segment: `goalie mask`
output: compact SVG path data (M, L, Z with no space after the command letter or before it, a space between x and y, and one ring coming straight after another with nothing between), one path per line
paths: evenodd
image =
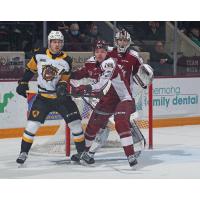
M151 84L151 81L152 83L154 77L153 73L153 69L147 64L143 64L139 69L136 75L133 76L133 79L135 83L145 89L146 89L149 84Z
M119 53L125 53L129 46L130 46L131 42L131 38L129 33L124 29L122 29L122 30L116 33L115 38L115 46L116 46Z

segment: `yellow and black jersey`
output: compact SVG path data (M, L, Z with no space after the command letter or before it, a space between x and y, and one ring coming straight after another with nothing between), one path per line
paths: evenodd
M38 88L38 92L40 93L44 93L55 94L56 87L57 83L61 80L68 81L71 70L72 61L71 57L68 56L67 53L61 52L60 53L56 55L51 53L49 49L40 49L42 50L37 50L35 51L33 56L29 62L28 61L27 67L31 72L37 73L38 77L37 76Z

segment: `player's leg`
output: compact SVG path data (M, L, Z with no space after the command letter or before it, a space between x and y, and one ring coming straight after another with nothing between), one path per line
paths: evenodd
M118 104L114 114L115 126L116 130L118 133L120 137L121 144L124 150L125 155L126 155L129 162L130 166L135 166L133 165L137 164L137 161L134 154L135 154L134 148L133 145L133 140L129 123L130 115L133 111L133 109L134 105L132 101L123 101Z
M90 146L89 152L92 157L94 157L95 153L103 146L104 146L107 140L109 134L109 130L107 126L109 119L111 115L106 115L108 116L101 117L100 119L102 122L102 118L105 118L103 119L104 123L101 126L101 127L97 133L93 142L92 143L91 148ZM109 98L109 101L103 100L105 99L100 100L100 102L96 105L95 109L103 111L106 113L114 113L117 103L118 105L119 99L114 98L110 97L112 98Z
M135 112L131 114L130 119L130 124L131 132L133 139L133 143L136 148L137 146L137 150L135 153L136 157L137 157L141 154L141 150L145 147L146 142L144 137L139 128L134 120L136 117ZM106 124L105 128L101 128L97 134L94 141L93 142L91 147L90 148L89 152L94 156L97 151L103 146L104 146L106 142L110 131ZM133 101L133 111L135 111L134 106L135 108L134 99ZM114 123L113 121L112 123Z
M27 158L30 150L33 143L34 137L35 136L37 131L41 124L42 123L44 123L46 117L49 112L50 112L47 100L45 100L45 98L38 95L35 100L30 111L30 113L28 119L27 125L24 131L21 143L21 147L20 154L16 161L18 163L23 164Z
M61 114L65 121L68 125L72 134L76 149L78 154L72 156L71 159L74 161L79 161L80 156L85 149L85 139L83 129L82 130L81 117L77 106L75 103L71 98L72 97L65 98L67 99L65 100L67 101L61 104L57 107L57 111Z
M97 133L106 125L108 120L109 116L101 115L94 112L93 112L91 116L87 126L86 128L85 135L86 143L85 152L82 154L81 159L88 164L93 164L95 162L94 159L94 152L92 151L90 151L95 138Z
M135 156L138 157L141 153L142 149L144 149L146 142L145 138L139 128L134 119L131 118L130 120L130 124L131 132L133 140L133 143L137 150L135 152ZM109 134L110 131L108 127L106 126L105 128L101 128L97 134L94 141L93 141L92 145L89 150L90 154L92 154L94 158L95 153L106 144Z

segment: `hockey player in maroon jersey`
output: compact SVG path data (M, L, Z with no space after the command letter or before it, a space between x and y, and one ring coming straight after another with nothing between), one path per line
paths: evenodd
M104 41L98 41L98 42L95 48L95 56L89 58L82 69L72 73L71 78L77 79L86 78L92 78L96 80L96 83L89 85L81 85L73 89L73 94L83 95L87 93L95 92L99 94L103 93L104 89L107 88L107 93L102 96L96 106L91 116L89 121L85 132L86 150L81 156L81 160L82 160L88 164L94 163L94 159L88 151L92 144L92 143L100 129L104 128L108 122L109 117L114 113L115 128L119 135L120 139L124 152L127 157L130 166L134 166L137 162L134 153L133 141L129 123L130 115L135 111L135 107L133 97L132 99L129 83L125 78L122 71L113 59L107 56L107 47ZM102 112L108 113L105 115L99 113Z
M123 29L116 33L115 40L115 47L109 47L108 50L107 56L111 57L116 61L118 65L121 69L126 80L132 93L132 97L134 92L133 89L133 85L136 84L140 87L138 88L146 89L148 85L152 82L153 76L153 72L152 68L148 65L143 63L142 59L136 51L130 49L131 39L130 34L126 31ZM89 151L91 155L91 156L95 154L96 151L105 144L109 134L109 130L106 125L105 127L100 130L95 139ZM133 137L133 140L135 137L134 143L138 143L138 140L140 144L145 143L145 140L139 129L135 123L133 119L131 119L130 124ZM84 74L85 69L84 69L77 74L79 74L83 73ZM136 155L138 155L137 153L141 153L140 152L136 152Z
M133 86L134 82L139 85L139 87L146 89L148 85L152 82L153 76L153 72L152 68L148 65L143 63L142 59L136 51L130 49L131 39L130 34L126 31L124 29L117 32L115 38L115 47L109 47L108 49L108 53L107 55L113 58L121 69L125 78L129 84L132 93L134 92L133 90ZM95 139L89 151L94 157L95 152L102 146L104 145L108 137L109 131L109 130L106 126L100 130L99 133ZM141 142L141 133L138 127L132 125L132 132L133 136L136 135L136 139L135 144L139 139ZM83 73L87 74L84 67L83 71L79 71L79 74ZM134 123L133 119L130 123ZM142 139L144 144L145 141Z
M142 59L137 52L131 49L130 50L131 39L130 35L125 29L121 29L123 30L117 32L115 36L115 47L109 47L108 50L108 56L113 58L115 60L122 70L124 74L125 78L128 82L130 87L133 82L133 81L132 77L137 73L139 68L143 65L143 61Z

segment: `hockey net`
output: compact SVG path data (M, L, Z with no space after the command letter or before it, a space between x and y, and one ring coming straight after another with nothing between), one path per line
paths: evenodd
M148 89L144 90L138 89L137 86L134 89L135 98L136 102L136 106L137 112L133 115L132 115L130 120L135 120L142 133L145 135L149 148L153 148L153 133L152 122L153 118L152 107L152 85L150 85ZM74 146L73 140L69 129L63 120L61 120L59 128L54 136L49 136L48 140L42 143L35 143L32 148L31 152L32 154L59 155L63 155L70 156L70 152L74 151L75 147ZM114 121L112 116L109 121L107 126L109 130L109 136L107 142L104 147L110 148L115 147L120 147L120 142L119 137L116 131ZM80 113L82 117L82 125L84 131L91 115L92 110L88 104L84 102L82 98L74 98L74 102L75 101L79 109ZM94 98L86 98L87 101L94 106L98 101Z

